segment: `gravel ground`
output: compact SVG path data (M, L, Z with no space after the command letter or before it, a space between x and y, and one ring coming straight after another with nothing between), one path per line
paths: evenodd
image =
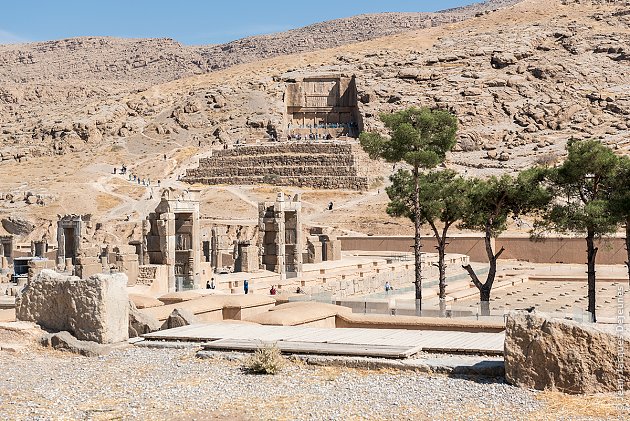
M0 419L285 419L324 420L375 419L381 420L430 419L519 419L544 418L545 404L531 391L514 388L497 379L475 380L392 370L373 371L341 368L308 366L298 362L289 362L281 374L274 376L251 375L243 372L239 361L224 358L198 359L193 349L153 349L130 347L99 358L87 358L43 349L31 350L21 353L0 352Z

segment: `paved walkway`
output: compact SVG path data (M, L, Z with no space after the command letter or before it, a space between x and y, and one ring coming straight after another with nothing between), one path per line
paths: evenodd
M503 354L504 333L481 333L446 331L389 329L347 328L320 328L297 326L271 326L229 323L209 323L192 325L143 335L146 340L187 341L208 342L203 346L207 349L242 350L253 350L265 343L276 343L278 347L286 352L314 354L379 356L389 358L405 358L421 351L469 353L479 353L497 355Z

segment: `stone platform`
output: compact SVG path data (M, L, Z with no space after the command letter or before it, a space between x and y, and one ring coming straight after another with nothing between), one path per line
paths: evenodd
M200 159L198 168L188 170L182 180L186 182L214 185L220 184L237 185L252 185L261 184L284 185L322 189L368 190L369 181L367 174L362 174L364 165L359 163L357 155L366 154L348 142L307 142L305 143L275 143L267 145L246 146L216 151L212 157Z
M190 325L144 335L145 340L184 341L205 342L204 348L209 349L252 351L264 344L276 344L282 351L294 353L336 355L358 355L389 358L406 358L421 351L494 355L502 355L504 345L504 333L480 333L450 331L386 329L346 328L319 328L296 326L266 326L251 324L207 323Z

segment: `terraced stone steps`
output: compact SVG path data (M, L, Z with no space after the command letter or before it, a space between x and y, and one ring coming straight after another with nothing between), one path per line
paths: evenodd
M200 159L198 168L188 170L183 180L190 183L198 183L210 185L224 184L239 185L269 184L324 189L336 189L367 190L369 181L365 171L360 171L361 161L356 155L361 152L350 143L314 142L312 143L286 143L266 145L244 146L231 149L217 151L212 157Z

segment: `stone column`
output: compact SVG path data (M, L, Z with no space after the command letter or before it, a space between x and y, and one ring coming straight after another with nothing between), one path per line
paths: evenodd
M61 219L57 224L57 263L59 266L63 266L65 261L65 239L64 232Z
M175 213L163 213L157 222L160 245L160 250L163 256L162 263L168 266L168 282L169 292L173 292L176 290L175 269L175 252L176 248L175 229Z
M210 258L211 266L215 271L218 267L219 256L219 248L218 244L217 231L216 227L211 228L210 251Z
M73 274L74 270L73 259L71 258L66 258L65 261L65 267L64 271L69 273L72 274Z
M191 237L192 247L192 263L191 268L193 275L194 289L201 288L201 272L200 268L201 256L201 243L200 234L199 211L195 210L192 216L193 220L193 224Z
M142 265L150 265L150 257L148 252L147 237L150 233L151 229L151 224L149 220L146 219L142 221L142 242L140 246L140 251L139 260Z

